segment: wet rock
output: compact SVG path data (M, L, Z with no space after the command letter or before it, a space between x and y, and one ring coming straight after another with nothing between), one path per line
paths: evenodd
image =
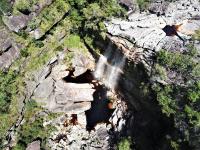
M40 150L40 141L35 141L29 144L28 145L26 149L27 150Z

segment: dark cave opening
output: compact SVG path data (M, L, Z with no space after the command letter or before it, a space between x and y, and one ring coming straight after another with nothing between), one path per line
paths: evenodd
M177 33L178 27L175 25L167 25L162 29L166 34L166 36L172 36L177 35Z
M22 14L26 15L30 15L31 13L31 11L27 9L21 9L19 10Z
M179 28L182 24L178 25L167 25L162 29L166 34L166 36L176 36L181 40L183 41L183 44L185 44L185 39L178 34Z
M92 106L90 110L86 111L86 115L87 123L86 129L89 131L93 130L97 124L101 123L105 123L110 124L109 119L113 113L114 111L114 109L110 109L109 106L110 103L108 98L107 95L107 88L104 86L100 85L96 87L96 90L93 95L94 99L93 103L92 101Z
M73 70L69 70L69 75L63 78L64 81L74 83L92 83L92 82L94 79L93 75L91 70L88 69L86 72L80 75L75 77L74 74L75 69L71 69Z

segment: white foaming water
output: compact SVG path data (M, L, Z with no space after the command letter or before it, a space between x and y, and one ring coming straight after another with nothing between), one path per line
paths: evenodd
M101 55L98 61L95 72L94 73L95 78L99 79L103 76L104 72L104 69L107 62L107 58L102 55Z
M113 54L112 52L112 48L111 50L110 45L107 50L106 50L104 55L105 56L101 55L97 63L95 72L94 73L94 77L104 83L106 87L110 88L111 89L115 89L116 86L120 75L123 71L122 70L125 63L125 56L121 55L118 50L113 50Z

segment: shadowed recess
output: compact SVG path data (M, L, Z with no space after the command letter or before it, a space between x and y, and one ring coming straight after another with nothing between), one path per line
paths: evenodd
M109 109L109 101L107 97L107 89L103 86L100 85L96 87L96 90L94 94L93 93L94 101L92 102L92 106L90 110L86 111L87 126L86 127L89 131L93 129L99 123L106 123L110 124L109 119L111 116L114 110L113 109Z

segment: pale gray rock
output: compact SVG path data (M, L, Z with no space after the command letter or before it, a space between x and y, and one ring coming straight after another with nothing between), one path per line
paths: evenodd
M62 65L58 64L53 67L50 67L49 65L40 71L39 71L35 74L34 78L36 82L29 82L26 87L33 88L35 85L35 83L38 83L35 88L32 98L42 106L52 112L62 112L70 114L77 114L82 113L91 108L91 101L93 101L93 94L95 91L92 84L84 83L86 84L68 83L62 79L69 74L69 72L65 70L67 69L65 65Z
M74 55L72 62L72 66L75 70L73 73L75 77L80 75L84 73L89 69L92 68L93 64L93 60L92 60L87 56L80 53L75 53L75 57Z
M12 43L11 39L7 39L1 43L0 44L1 49L0 50L0 54L7 51L8 50L12 47Z
M75 103L71 106L65 106L63 110L63 112L70 114L79 114L84 112L90 109L91 107L91 102L82 102L78 103ZM57 111L56 109L55 111Z
M8 51L4 52L1 56L0 54L0 68L3 69L8 69L14 61L18 58L20 54L19 50L14 47L11 47Z
M2 26L0 28L0 69L4 70L8 70L9 68L15 60L19 57L20 53L19 50L21 47L20 45L16 44L8 29L6 27Z
M195 31L196 30L200 28L200 20L192 18L196 16L200 13L200 2L196 0L192 1L189 1L183 0L181 1L173 2L169 4L167 8L165 6L165 16L158 16L154 14L149 14L144 12L142 13L135 13L130 15L128 20L114 19L112 21L105 23L107 27L109 33L114 36L118 36L127 39L137 46L143 48L154 50L158 47L162 47L160 43L166 43L169 39L173 39L173 37L167 37L165 32L162 29L167 25L180 25L178 32L181 36L187 40ZM183 42L181 39L177 39L180 43ZM163 6L164 1L160 6L160 7Z
M40 150L40 141L35 141L29 144L28 145L26 149L27 150Z
M93 101L93 94L95 90L91 88L91 85L87 84L82 84L84 85L79 84L67 83L63 81L59 80L61 81L56 82L55 85L56 89L55 87L55 93L57 94L64 95L66 99L67 100L71 100L75 102L84 101Z
M17 16L7 16L3 17L3 20L5 24L11 31L18 32L22 29L26 27L30 18L28 18L30 17L23 14L21 14Z
M42 103L43 102L47 101L54 88L53 83L54 85L54 80L52 78L48 78L46 79L41 83L39 85L36 89L34 93L34 96L32 98L38 102Z
M53 67L51 75L54 80L60 80L67 76L69 73L69 71L67 71L67 66L65 65L55 65L57 66Z
M168 2L162 1L159 1L151 3L148 7L148 10L152 13L154 13L158 15L164 15L167 8L169 4Z

